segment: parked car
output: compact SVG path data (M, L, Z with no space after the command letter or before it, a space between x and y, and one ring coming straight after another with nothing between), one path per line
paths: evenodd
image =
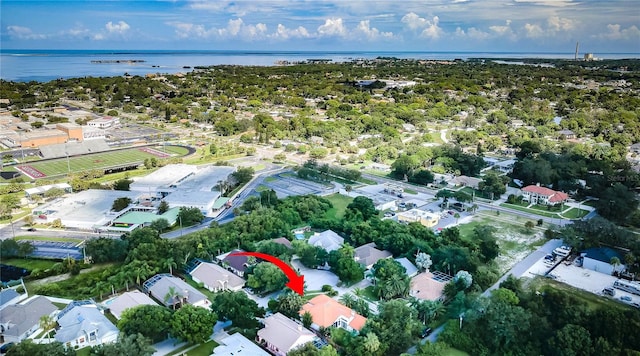
M0 354L4 354L15 344L12 342L10 342L5 344L0 347Z
M630 305L636 307L636 308L640 308L640 303L634 302L632 303L630 303Z
M628 296L622 296L621 295L620 300L628 302L631 302L632 300L632 298Z
M449 210L448 213L449 215L453 215L456 213L452 210Z
M421 337L424 338L430 335L432 332L433 331L432 328L427 328L422 332Z
M36 231L36 228L30 227L32 228L28 228L27 231L33 232Z

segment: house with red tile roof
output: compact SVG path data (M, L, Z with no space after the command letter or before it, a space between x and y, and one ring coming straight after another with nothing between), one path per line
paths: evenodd
M521 189L523 201L529 202L533 204L548 205L554 205L565 202L569 199L568 194L561 192L555 191L551 189L537 185L530 185Z
M344 329L350 332L359 331L363 328L367 320L366 318L349 308L324 294L321 294L313 298L303 305L299 315L303 315L306 311L310 313L313 321L312 328L317 330L321 327L325 328L330 327L336 327Z

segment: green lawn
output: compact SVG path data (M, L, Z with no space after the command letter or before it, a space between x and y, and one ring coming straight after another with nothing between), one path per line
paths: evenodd
M214 348L218 346L218 345L215 341L211 340L203 344L201 344L197 347L187 352L187 356L208 356L212 354Z
M59 261L52 260L36 259L29 258L11 258L7 259L3 259L2 262L4 264L11 265L26 269L30 271L36 269L45 270L50 268Z
M449 348L445 350L443 356L468 356L469 354L461 350L460 350L453 348Z
M84 347L86 348L79 349L76 351L76 355L79 356L88 356L90 355L91 347Z
M171 146L167 145L169 146L161 146L156 149L160 150L160 151L172 154L179 156L183 156L187 155L190 151L186 148L181 146Z
M499 206L512 209L539 215L551 218L558 218L558 217L557 213L551 213L545 210L540 210L528 208L521 206L507 203L503 203Z
M336 193L325 197L327 199L331 202L333 206L326 214L327 218L337 220L341 219L344 215L347 206L353 199L353 198Z
M141 162L148 158L153 158L160 159L160 157L137 148L118 151L105 152L87 155L72 157L68 159L64 158L48 161L33 162L26 165L35 169L47 176L54 176L67 174L69 171L74 172L85 171L95 169L101 169L116 166Z
M33 236L18 236L17 235L16 240L22 240L41 241L62 242L67 242L80 243L84 240L71 238L55 237Z
M540 277L536 277L530 282L533 289L543 291L546 289L554 289L566 292L586 303L589 309L594 310L601 308L627 310L634 307L629 305L615 301L615 300L604 296L600 296L574 287L548 278Z
M572 208L561 215L565 217L565 218L574 219L582 218L582 217L586 216L589 212L590 211L574 208Z

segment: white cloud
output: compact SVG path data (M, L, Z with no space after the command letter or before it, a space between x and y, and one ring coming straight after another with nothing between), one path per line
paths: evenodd
M537 5L551 7L564 7L571 6L579 4L571 0L513 0L517 3L524 3Z
M318 27L317 32L320 37L345 37L347 34L347 30L343 23L342 18L331 18L326 20L324 24Z
M129 30L130 28L129 24L123 21L119 21L118 23L114 23L110 21L106 23L105 27L109 33L123 34Z
M491 36L490 34L481 30L475 28L475 27L471 27L467 29L467 36L472 39L479 40L485 40L490 38Z
M437 39L442 35L443 31L438 25L439 21L439 17L438 16L434 16L432 22L428 22L428 26L422 31L421 36L421 37L425 37L431 39Z
M544 36L544 31L541 27L540 25L528 23L524 25L525 35L526 37L531 38L538 38Z
M306 28L302 26L300 26L294 29L289 29L282 24L278 24L275 32L271 37L279 39L283 39L283 40L291 38L309 38L310 34Z
M405 15L401 18L401 22L405 24L408 27L413 30L415 30L423 28L428 25L429 25L429 21L427 19L420 17L415 13L412 12Z
M611 40L640 40L640 30L637 26L633 25L623 30L620 24L607 24L607 32L596 36L598 37Z
M7 29L9 36L20 39L34 40L35 39L44 39L48 37L46 35L33 33L33 32L30 28L21 26L7 26Z
M386 38L393 38L393 32L382 32L375 28L371 28L369 20L360 21L358 25L354 31L354 35L357 37L363 37L369 40L375 40L381 37Z
M556 16L550 16L547 20L548 27L550 31L558 32L559 31L570 31L574 29L576 25L576 21L568 18L563 18Z

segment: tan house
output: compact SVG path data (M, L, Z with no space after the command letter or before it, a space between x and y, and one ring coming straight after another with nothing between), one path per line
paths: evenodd
M303 305L299 315L303 315L306 311L310 313L313 321L312 328L319 330L322 326L323 328L332 327L336 327L344 329L350 332L359 331L363 328L367 320L362 315L355 313L355 311L340 303L324 294L321 294L313 298Z
M413 277L410 282L410 295L418 299L435 301L444 299L444 289L446 284L451 277L447 276L449 278L439 278L429 271L426 271Z
M224 290L238 291L242 289L245 284L245 280L222 267L213 263L201 262L189 273L194 281L198 283L202 283L209 291L213 292L226 291Z
M382 259L393 257L390 251L382 250L377 249L375 244L376 243L372 242L358 247L354 250L354 260L362 265L365 269L369 269L377 262Z
M264 327L257 332L257 336L258 342L270 352L277 356L285 356L289 352L310 342L313 342L318 338L313 332L305 328L299 323L292 320L280 313L276 313L264 319Z
M128 309L136 307L142 305L152 305L156 306L158 305L155 301L145 294L137 290L133 291L127 292L120 295L112 300L107 306L111 314L119 321L123 312Z

